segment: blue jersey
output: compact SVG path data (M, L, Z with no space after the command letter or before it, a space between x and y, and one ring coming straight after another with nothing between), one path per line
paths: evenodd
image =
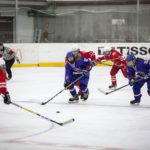
M65 69L65 82L71 83L72 82L78 77L81 75L83 70L86 70L87 72L91 72L90 71L92 68L92 64L90 60L86 58L80 58L73 63L75 64L72 64L68 62L66 62ZM84 83L88 82L89 75L87 75L80 79L81 83L83 81Z
M137 74L142 77L143 77L149 73L150 71L150 60L145 60L138 58L137 58L135 63L135 67L134 68L130 67L127 68L127 74L129 79L130 79L134 78L136 74Z

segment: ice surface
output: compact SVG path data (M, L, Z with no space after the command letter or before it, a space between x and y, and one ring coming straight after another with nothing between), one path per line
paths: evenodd
M12 80L8 81L8 88L13 102L38 113L51 119L61 122L71 118L75 118L75 122L63 126L59 126L53 123L15 106L11 105L5 105L0 97L0 150L150 150L150 145L149 141L150 137L150 99L147 93L146 84L142 89L142 100L140 106L130 106L129 102L133 99L133 95L131 87L129 86L108 95L104 95L96 89L101 88L106 91L109 84L110 86L110 77L109 75L110 67L97 67L92 69L89 85L90 94L89 99L85 102L81 101L77 104L68 104L69 92L65 91L60 94L51 101L45 105L40 105L39 102L46 101L63 89L64 77L64 68L58 68L13 68L13 76ZM120 72L117 76L118 82L118 87L119 87L128 83L127 79L125 79ZM60 111L60 113L56 113L56 111Z

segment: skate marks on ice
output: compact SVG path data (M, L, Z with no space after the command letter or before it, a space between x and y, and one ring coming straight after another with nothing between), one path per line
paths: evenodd
M94 106L99 107L106 107L110 108L108 107L115 108L127 108L134 109L132 108L137 109L150 109L150 104L149 106L140 104L136 105L132 105L128 104L130 105L126 105L112 104L102 104L90 103L86 103L85 102L83 103L78 102L80 103L71 104L66 102L67 103L62 102L59 102L55 103L50 103L53 105L67 105L74 106L79 107L77 106L94 107L92 106L96 107Z
M38 136L40 136L46 133L51 131L54 127L54 126L53 122L47 129L43 129L43 130L33 133L27 134L28 135L24 135L17 137L16 137L9 139L0 141L0 143L22 143L20 142L26 139Z
M57 143L44 141L40 141L24 140L14 140L10 141L4 141L5 143L14 144L28 145L31 146L38 146L38 147L42 146L42 148L46 148L56 150L135 150L133 149L126 149L119 147L121 148L117 147L112 147L106 146L108 147L100 146L86 145L82 144L84 145L80 144L74 144L68 143L70 144L65 143L67 144L63 143ZM39 150L38 148L37 150Z
M86 101L80 101L77 103L68 103L67 99L66 102L61 102L63 101L58 102L60 100L57 100L57 102L50 102L50 103L46 105L61 105L74 106L78 107L79 106L94 107L92 106L101 107L105 107L120 108L129 108L134 109L132 108L141 109L150 109L150 105L138 104L134 105L128 104L129 105L114 104L109 104L105 103L105 105L103 102L103 104L100 102L94 103ZM31 100L21 101L22 100L18 101L17 100L13 102L25 103L28 103L41 104L41 101L37 100L39 101L35 100Z
M22 140L28 140L26 139L32 138L39 137L49 132L57 126L51 122L45 121L43 119L36 117L34 117L30 115L17 113L18 112L8 112L0 111L0 114L9 116L11 124L5 124L5 122L1 125L0 130L1 135L0 137L3 136L3 138L0 138L1 139L0 142L2 147L2 143L13 143L17 141L18 145ZM19 118L23 118L22 121L15 121L17 118L20 120ZM42 125L38 124L39 122L43 124ZM10 135L8 136L4 136L8 134ZM15 119L14 117L15 115Z

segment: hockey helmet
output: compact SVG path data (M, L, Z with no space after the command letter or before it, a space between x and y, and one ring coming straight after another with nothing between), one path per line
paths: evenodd
M111 50L111 47L106 46L103 51L104 55L109 55Z
M79 44L73 44L72 47L71 51L72 49L73 52L75 57L77 57L80 51L80 49L78 45Z
M132 54L128 54L126 58L127 63L129 61L134 61L135 60L135 56Z
M71 50L74 51L80 51L80 49L78 45L79 44L73 44Z
M75 60L74 53L71 51L67 53L66 58L68 62L73 63L74 63Z
M135 61L136 59L134 55L132 54L128 54L126 58L127 65L131 67L133 67L135 65Z

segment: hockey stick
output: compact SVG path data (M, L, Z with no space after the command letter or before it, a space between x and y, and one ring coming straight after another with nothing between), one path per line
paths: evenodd
M103 61L99 63L106 66L112 66L112 64L108 64L109 61Z
M78 78L67 86L56 94L48 100L44 102L41 103L41 105L45 105L46 104L54 98L65 90L67 89L76 82L84 76L84 74Z
M120 87L109 92L106 92L102 90L99 88L98 87L98 91L99 91L104 94L107 95L114 92L119 90L129 85L130 84L126 84L126 85Z
M106 95L107 95L114 92L119 90L125 87L131 85L129 83L125 85L111 91L110 92L106 92L104 91L99 88L98 90L102 93ZM140 78L140 79L134 82L133 84L138 82L142 80L146 80L144 78ZM149 76L148 80L150 78Z
M101 64L107 66L113 66L113 63L112 65L110 64L106 64L111 61L111 62L115 60L121 60L122 56L118 57L120 58L116 58L109 60L105 60L104 58L104 61L98 62L97 61L96 65Z
M96 65L100 65L99 64L107 66L113 66L110 64L106 64L110 61L105 61L101 62L96 62Z
M119 88L112 90L114 91L106 92L106 96L107 95L121 89L125 87L131 85L129 83ZM142 80L145 80L144 77L139 78L141 79L135 81L133 84L134 84ZM149 76L146 80L150 78Z
M76 119L72 118L63 122L58 122L54 120L48 118L44 116L29 109L21 106L15 103L11 102L12 105L13 103L13 105L18 107L26 111L38 116L44 119L52 122L61 126L62 126L75 121L75 120Z

